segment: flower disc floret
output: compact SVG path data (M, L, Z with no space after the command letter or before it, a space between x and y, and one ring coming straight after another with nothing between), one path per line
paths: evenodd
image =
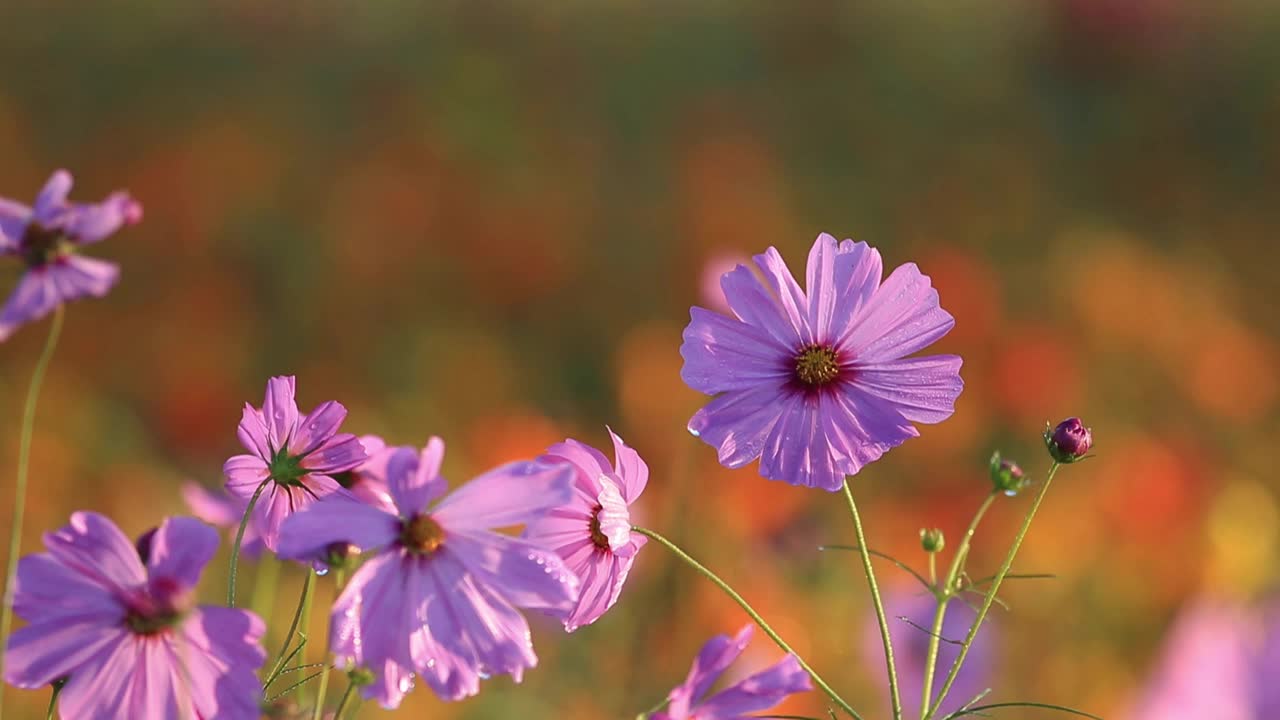
M828 384L840 377L841 368L838 353L831 348L819 345L810 345L801 349L795 360L795 375L797 380L804 385L813 388L818 388Z
M420 554L429 554L435 552L444 544L445 534L443 529L429 514L416 514L402 523L399 541L409 551Z

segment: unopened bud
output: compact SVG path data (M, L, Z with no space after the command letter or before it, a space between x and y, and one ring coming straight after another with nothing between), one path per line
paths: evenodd
M997 450L991 457L989 465L989 473L995 490L1010 496L1014 496L1028 485L1030 481L1025 476L1024 472L1015 462L1003 459Z
M928 553L937 553L942 551L945 546L945 539L942 531L936 527L929 529L920 529L920 535L922 548Z
M1092 433L1077 416L1061 421L1054 429L1050 430L1047 425L1044 435L1044 441L1049 452L1055 461L1059 463L1072 463L1084 458L1091 448L1092 444Z
M373 684L376 678L373 672L367 668L363 667L355 667L348 671L348 677L351 683L357 687L363 687Z

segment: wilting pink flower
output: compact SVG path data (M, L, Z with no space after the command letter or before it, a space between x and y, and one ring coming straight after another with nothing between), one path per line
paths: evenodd
M35 689L66 678L59 700L60 717L69 720L112 720L123 718L257 719L262 692L256 671L266 657L260 643L265 627L257 616L244 610L194 605L194 589L219 540L216 531L193 518L170 518L135 546L107 517L88 512L73 513L70 525L43 538L48 552L24 557L18 565L14 611L30 624L11 635L6 652L5 680L19 687Z
M904 716L918 718L923 682L923 674L936 602L930 593L887 590L884 594L884 603L894 649ZM988 615L967 656L966 660L940 708L939 717L958 710L985 690L995 686L999 643L997 623ZM958 598L951 598L943 624L932 692L935 700L958 653L959 645L965 638L976 613ZM887 683L882 643L875 615L868 612L864 628L861 648L864 666L872 670L883 683Z
M336 432L348 413L345 407L334 401L324 402L304 417L300 415L295 398L295 377L272 377L268 382L263 408L257 409L246 403L238 431L240 442L251 454L233 456L223 466L228 492L249 500L261 484L267 482L250 519L266 547L274 552L277 548L280 525L288 515L330 494L349 494L330 476L358 467L368 458L365 449L354 435Z
M808 258L806 289L802 291L774 247L754 259L765 279L763 283L744 265L724 275L721 284L733 317L694 307L684 333L682 378L691 388L716 397L689 420L689 431L718 450L720 464L736 469L759 457L761 476L798 485L838 490L846 477L919 432L912 423L938 423L951 415L963 384L959 374L962 359L951 355L907 358L942 337L955 322L939 305L938 294L913 263L898 267L883 282L880 254L868 245L821 234L815 242Z
M396 507L392 512L339 496L313 504L285 520L278 551L284 557L309 558L337 542L377 551L354 575L332 609L330 641L335 654L349 664L371 671L376 681L362 692L393 709L412 685L413 672L421 676L441 698L455 700L478 693L480 679L493 674L510 674L518 683L524 670L536 664L528 624L516 607L565 613L578 598L578 580L554 552L528 540L499 534L492 529L524 524L569 501L573 492L570 468L525 462L505 465L481 476L427 508L446 491L447 483L439 474L445 444L433 437L420 455L410 448L398 448L387 464L387 482Z
M524 537L554 549L581 581L581 592L577 603L564 619L565 629L571 632L581 626L594 622L616 602L638 551L648 541L645 536L631 533L629 507L643 491L648 479L648 467L636 452L610 430L616 458L613 464L598 450L572 439L552 446L538 460L544 463L568 463L575 472L575 493L569 503L527 524Z
M752 717L751 713L768 710L778 705L789 695L811 690L811 682L794 655L788 655L774 665L699 702L722 673L744 651L751 639L753 628L748 624L733 639L726 635L716 636L702 647L684 683L671 691L667 708L650 716L650 720L741 720Z
M227 493L225 489L211 490L195 482L188 481L182 485L181 492L188 507L194 515L205 522L220 528L227 528L229 536L233 540L248 503L248 499ZM242 541L241 552L248 557L256 558L263 552L264 546L252 522L246 526Z
M394 504L386 480L387 463L397 448L387 446L383 439L375 435L366 435L358 437L367 454L367 458L362 464L351 470L333 474L333 479L358 499L368 504L394 512Z
M71 204L67 199L73 177L65 170L58 170L51 177L37 197L33 208L0 197L0 255L18 256L27 268L0 314L0 341L7 339L19 326L42 318L59 305L88 296L103 297L117 281L119 269L115 264L78 255L77 248L105 239L126 223L137 223L142 217L142 207L124 192L116 192L98 204Z

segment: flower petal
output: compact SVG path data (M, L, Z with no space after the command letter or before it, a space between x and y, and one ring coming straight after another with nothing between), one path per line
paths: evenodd
M270 477L267 463L260 457L253 455L237 455L230 458L224 463L223 470L224 475L227 479L225 487L232 496L248 499L254 494L259 486Z
M422 512L430 502L441 495L447 488L447 483L440 474L445 448L443 440L433 436L428 441L424 449L419 453L410 448L402 448L396 451L387 462L387 485L397 508L404 517Z
M334 654L353 658L358 665L375 668L389 659L405 667L412 666L405 622L412 618L413 606L420 601L420 595L409 592L417 569L403 550L387 550L366 561L352 577L332 608L330 633Z
M204 521L217 527L229 527L238 525L243 514L244 503L225 493L212 491L193 481L187 481L182 484L180 491L186 504L194 515Z
M624 557L615 553L597 551L590 554L590 560L577 570L582 583L579 599L564 622L566 631L572 632L578 628L595 622L617 602L631 567L634 562L634 557Z
M827 233L821 233L811 248L806 267L807 321L812 333L812 340L816 342L827 341L831 336L830 330L833 324L834 313L841 290L836 281L836 270L839 247L835 238Z
M334 497L314 503L286 518L282 525L277 552L282 557L293 559L311 559L323 555L326 547L334 543L351 543L364 550L376 549L392 543L399 531L399 520L395 516L375 507L343 497Z
M821 409L824 398L794 394L784 400L779 420L773 427L765 441L760 458L760 474L764 477L806 487L815 487L831 491L840 490L846 475L827 441Z
M264 460L268 462L273 459L274 452L271 446L268 435L269 431L261 411L246 403L242 413L242 418L237 429L237 436L243 447Z
M763 384L783 384L791 373L790 361L795 352L770 342L756 327L694 306L690 311L691 321L684 331L680 351L684 361L681 371L681 379L693 389L708 394L748 389Z
M929 278L921 273L914 263L908 263L896 268L852 321L836 343L851 354L858 363L873 363L901 358L925 348L946 334L954 325L954 318L939 306L938 292L931 287Z
M518 607L543 610L568 610L578 599L578 578L554 552L535 542L484 531L451 534L444 544L445 551L454 557L483 584L492 588L509 603Z
M117 720L121 717L138 717L131 714L133 689L136 685L135 674L139 669L139 644L133 635L121 632L114 641L103 646L72 674L59 695L59 713L62 718L81 720Z
M73 181L71 174L64 169L59 169L53 173L37 196L33 209L33 216L35 220L43 225L49 225L65 207L67 203L66 199L72 187Z
M64 303L88 297L104 297L119 279L119 268L116 264L105 261L78 255L66 255L47 265L49 272L49 280L55 287L57 294Z
M753 631L751 625L746 625L732 638L726 635L719 635L711 639L702 647L691 668L684 683L671 691L668 709L672 717L686 718L697 705L697 700L706 693L718 678L745 649L750 641Z
M77 244L89 244L98 242L113 234L126 223L135 223L141 219L142 207L125 192L117 190L100 203L78 206L69 211L70 217L64 219L64 230Z
M293 456L309 455L334 436L340 426L347 416L347 410L342 404L335 401L326 401L318 406L299 422L289 445L289 453Z
M189 517L170 517L163 522L152 538L150 555L147 563L150 581L154 581L158 578L178 580L185 588L194 588L198 583L203 569L216 551L219 542L217 531L197 519Z
M737 319L760 332L773 348L784 351L793 350L805 343L797 317L791 315L782 305L774 293L745 265L739 265L732 271L724 274L721 279L721 285L726 301ZM763 256L756 256L758 264Z
M523 524L569 501L573 496L573 473L571 468L562 465L550 466L532 462L515 462L494 469L473 480L447 496L435 508L433 515L447 531L461 531L495 528Z
M97 513L81 511L72 514L69 524L58 531L44 534L44 543L53 557L100 585L122 594L144 583L146 576L141 560L134 545L111 520Z
M60 678L70 675L98 654L113 647L124 639L127 632L119 622L122 616L113 623L106 622L102 617L72 618L65 617L49 622L41 622L26 626L11 633L5 653L4 680L20 688L37 689L45 686Z
M296 402L296 380L294 376L280 376L270 378L267 385L262 412L264 422L268 430L268 439L273 450L277 451L286 447L298 423L299 413Z
M39 553L22 557L18 563L14 584L14 612L29 623L53 622L62 619L81 621L93 619L108 625L118 624L125 614L125 608L118 596L114 585L106 585L96 578L88 576L61 562L48 553Z
M835 265L835 282L837 299L833 314L833 324L828 328L830 335L825 338L830 340L843 335L851 322L857 318L862 309L871 299L881 284L883 273L882 259L878 251L864 242L855 243L849 239L841 243Z
M794 655L788 655L777 663L714 695L698 707L697 717L707 720L732 720L743 717L750 713L768 710L775 707L789 695L812 690L812 685L809 676L803 669Z
M688 424L689 431L717 450L720 464L728 468L740 468L760 456L767 436L781 417L779 407L786 395L781 387L763 385L752 389L722 394L696 412Z
M19 242L25 234L27 226L32 216L32 209L22 204L5 198L0 198L0 255L13 253L17 251Z
M959 356L945 355L896 360L857 366L853 384L868 394L889 402L908 420L915 422L938 423L953 415L955 402L964 387L959 371L963 361Z
M339 473L355 469L367 460L367 453L357 437L351 434L344 433L334 435L301 461L300 466L321 474Z
M648 466L636 451L624 443L621 437L614 433L611 428L607 428L615 449L615 473L621 480L621 492L627 504L634 503L643 492L647 484L649 473Z
M808 321L808 300L796 282L793 275L775 247L769 247L765 253L754 256L754 260L773 292L784 317L793 330L794 336L803 344L814 342L814 336ZM738 308L730 297L730 303L737 313ZM726 298L730 294L726 288Z
M557 462L566 462L572 465L576 471L575 476L575 484L585 495L593 498L599 492L600 486L599 478L612 472L613 466L600 451L575 439L566 439L565 441L551 445L537 461L551 465Z
M596 516L599 523L599 530L607 539L611 550L619 549L629 543L631 530L629 511L626 503L615 483L607 477L601 477L602 488L596 500L600 508Z
M52 280L49 266L28 270L23 274L0 312L0 341L6 340L21 326L38 320L48 314L63 301L58 293L56 284Z

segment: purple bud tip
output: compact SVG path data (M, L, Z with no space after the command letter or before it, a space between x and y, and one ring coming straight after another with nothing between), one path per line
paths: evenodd
M1092 447L1092 433L1077 416L1065 420L1058 424L1051 433L1046 433L1046 444L1050 453L1057 462L1064 463L1074 462L1084 457Z
M153 539L158 529L153 527L140 535L135 542L135 547L144 565L148 563L151 552Z

